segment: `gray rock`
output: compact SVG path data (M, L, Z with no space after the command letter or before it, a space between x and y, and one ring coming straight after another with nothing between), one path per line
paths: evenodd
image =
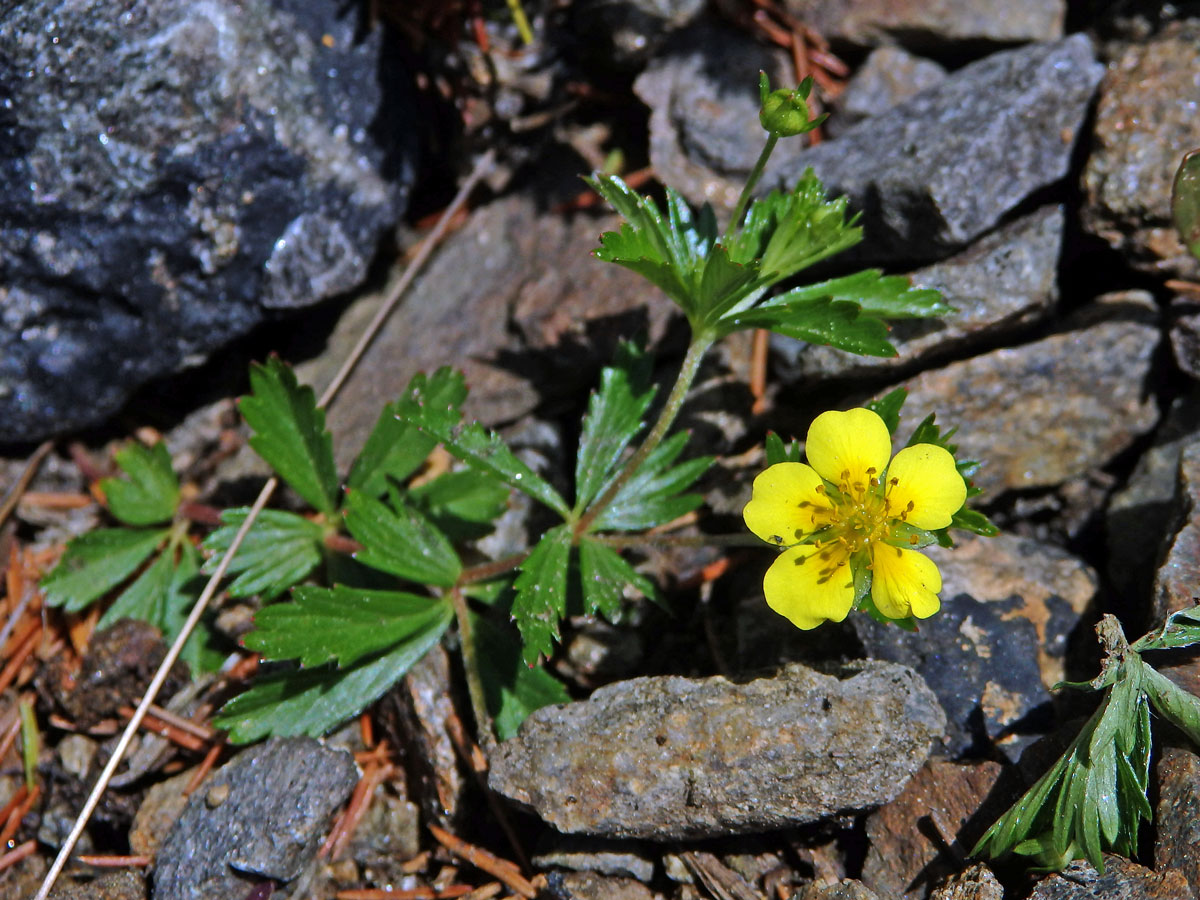
M1149 627L1156 626L1169 614L1195 605L1197 601L1197 586L1200 582L1200 440L1193 434L1182 447L1179 459L1177 489L1170 516L1164 517L1165 529L1168 535L1165 554L1159 559L1153 590Z
M1172 351L1176 363L1182 371L1192 378L1200 381L1200 307L1199 298L1193 294L1173 297L1170 304L1170 319L1169 334Z
M905 421L915 423L935 412L939 422L961 428L955 437L959 458L983 460L984 464L972 480L991 497L1005 490L1052 486L1068 481L1091 468L1102 466L1156 424L1158 416L1154 400L1146 394L1145 383L1160 333L1153 323L1153 307L1142 293L1110 295L1093 307L1075 329L1028 344L999 350L919 375L905 383L910 395L904 410Z
M959 70L941 84L924 91L894 109L862 123L835 139L806 150L787 142L780 142L778 177L764 177L764 186L789 187L811 166L832 195L845 194L864 217L865 241L852 252L861 260L885 262L941 258L996 225L1003 215L1032 193L1062 178L1068 172L1075 137L1104 68L1095 61L1091 43L1082 33L1061 41L999 52Z
M1200 271L1200 264L1184 248L1171 222L1170 199L1173 179L1183 153L1200 146L1200 119L1196 116L1197 88L1194 76L1200 64L1200 22L1192 21L1170 25L1163 33L1147 41L1129 45L1111 64L1101 85L1092 138L1092 147L1083 176L1085 200L1081 215L1084 227L1120 250L1133 265L1151 272L1195 278Z
M703 12L706 0L583 0L570 4L571 29L579 37L581 51L608 65L631 70L645 65L656 53L670 33L688 25Z
M1194 896L1200 896L1200 758L1193 751L1193 747L1163 746L1156 768L1159 797L1155 812L1156 836L1154 854L1155 869L1175 869L1189 881Z
M775 676L736 684L724 678L690 679L673 676L639 678L602 687L588 701L540 709L527 719L517 737L501 744L491 762L490 785L495 791L533 810L561 831L657 839L694 838L777 829L887 802L928 756L931 741L942 737L946 718L925 683L905 666L868 661L836 678L793 664Z
M192 795L184 811L157 853L153 900L206 900L213 897L243 897L254 884L267 880L286 882L296 878L315 854L334 812L349 796L359 776L351 753L329 749L311 738L277 738L243 751L210 778L204 789Z
M94 879L82 881L65 879L50 895L50 900L145 900L146 894L145 875L138 871L124 870L125 871L105 873Z
M814 881L804 886L794 897L798 900L882 900L877 894L860 881L849 878L845 878L833 883L827 883L820 881Z
M947 715L946 749L951 756L996 750L1015 760L1031 739L1052 725L1046 690L1064 679L1068 639L1097 596L1098 577L1086 564L1062 550L1007 534L994 538L965 538L952 550L932 546L925 551L937 564L943 576L942 611L921 623L916 634L857 615L850 619L866 655L910 666L932 687Z
M131 390L151 378L175 371L264 320L269 310L304 306L352 288L363 279L378 235L399 217L411 175L411 135L400 137L409 114L393 95L402 86L377 29L358 39L359 14L331 0L316 3L156 0L130 7L87 0L53 0L10 8L0 38L0 266L7 273L0 297L0 441L24 441L98 422L118 408Z
M932 357L957 352L985 340L994 339L1046 318L1054 309L1058 296L1056 279L1064 219L1062 207L1048 206L1001 228L946 261L910 273L914 287L938 289L956 312L939 319L892 322L889 338L899 353L893 358L864 357L821 346L808 345L794 339L772 334L771 345L783 358L782 373L787 380L815 381L874 374L891 369L909 368Z
M1106 854L1104 858L1105 871L1102 876L1090 864L1080 861L1071 864L1063 872L1050 875L1039 881L1029 896L1030 900L1092 900L1101 896L1107 900L1180 900L1189 896L1190 890L1187 880L1180 872L1172 870L1154 871L1124 858Z
M946 78L946 70L934 61L914 55L898 47L884 46L873 50L862 65L856 70L835 102L835 111L826 125L830 136L837 136L859 121L885 112L923 90L939 83Z
M571 900L654 900L657 896L642 883L634 879L619 877L608 877L589 872L570 872L568 873L550 873L547 878L553 896L573 898Z
M952 877L944 884L935 889L931 895L931 900L1004 900L1005 893L1003 887L989 868L981 862L970 866L960 873Z
M955 42L982 42L1015 43L1056 39L1062 35L1066 10L1066 0L1009 0L999 3L988 0L820 0L786 0L787 10L829 39L863 45L873 45L897 42L916 48L939 46Z
M642 845L631 842L616 842L593 838L557 835L553 839L550 847L541 850L532 857L533 865L539 868L555 867L577 871L593 872L602 875L635 879L648 883L654 875L654 864Z

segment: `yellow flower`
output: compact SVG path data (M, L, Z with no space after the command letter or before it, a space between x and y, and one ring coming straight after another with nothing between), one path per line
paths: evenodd
M890 619L925 618L939 611L940 572L930 559L911 547L922 543L920 532L945 528L966 500L966 486L949 451L932 444L914 444L891 457L891 438L886 425L876 412L860 408L845 412L829 411L817 417L809 429L806 448L809 464L786 462L771 466L755 478L752 497L742 514L749 529L761 539L786 549L765 573L764 592L768 605L800 628L809 630L827 620L841 621L848 615L859 594L870 578L870 597L879 613Z

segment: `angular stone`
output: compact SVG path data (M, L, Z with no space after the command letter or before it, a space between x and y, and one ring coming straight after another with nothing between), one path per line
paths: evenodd
M50 900L146 900L146 877L140 871L124 870L125 871L105 873L92 880L71 882L65 879L50 895Z
M791 13L828 39L862 45L901 43L909 47L940 47L958 41L1010 43L1053 40L1062 36L1066 11L1066 0L1008 0L1004 3L985 0L834 0L786 0L786 7Z
M865 825L869 843L862 873L863 882L883 896L908 900L924 900L929 888L957 868L957 859L947 857L946 842L950 842L963 853L967 853L983 832L964 834L963 829L993 788L1003 768L994 762L965 765L932 759L910 781L898 797L869 816Z
M0 268L6 273L0 296L0 441L28 441L103 420L141 383L198 362L207 352L250 330L274 310L305 306L354 288L365 276L377 237L400 216L412 173L413 142L403 78L383 45L383 29L362 29L359 14L331 0L309 3L154 0L131 7L91 0L20 4L8 11L0 41L3 140L0 155Z
M903 320L892 323L889 338L899 353L895 358L857 356L825 346L810 345L774 334L770 344L785 358L784 374L790 380L812 381L873 375L886 370L909 368L939 355L959 352L984 340L992 340L1047 317L1053 311L1058 297L1057 272L1064 220L1062 207L1050 205L997 230L953 257L909 274L914 287L937 289L956 311L942 318L925 320Z
M501 744L491 761L490 786L501 794L532 809L560 831L655 839L705 837L775 829L817 820L841 810L864 809L890 800L928 756L930 743L943 735L946 719L927 685L909 669L892 664L868 661L846 671L844 680L792 664L774 676L736 684L722 677L691 679L672 676L638 678L600 688L585 702L540 709L527 719L517 737Z
M605 876L590 872L570 872L566 873L552 873L546 878L554 895L569 897L573 900L653 900L657 896L641 882L628 878Z
M905 421L915 423L934 412L939 422L958 427L959 459L980 459L984 464L972 481L990 497L1007 490L1054 486L1105 464L1157 423L1157 408L1144 386L1160 336L1142 296L1113 295L1090 311L1101 320L1031 343L999 350L920 375L904 383L910 394L904 409Z
M153 900L208 900L213 897L244 897L254 885L268 879L284 883L298 876L315 854L336 809L347 800L359 776L351 753L330 749L310 738L275 738L240 753L210 778L205 789L194 793L156 856Z
M1005 894L1003 887L988 867L981 863L976 863L953 877L946 883L934 890L930 900L1004 900Z
M1197 586L1200 582L1200 441L1193 436L1182 448L1179 461L1177 494L1167 533L1174 535L1168 538L1166 554L1161 560L1155 578L1150 626L1156 626L1169 614L1195 605L1197 601Z
M898 47L884 46L872 51L862 65L856 70L843 91L835 100L835 111L826 124L830 136L837 136L861 120L887 111L917 93L941 82L946 76L946 70L934 61L913 55Z
M901 263L942 258L997 225L1003 215L1035 191L1062 178L1069 171L1074 140L1103 71L1085 34L1076 34L1061 41L999 52L967 66L888 112L865 121L839 137L806 150L781 142L775 154L781 158L778 177L764 176L764 187L789 187L811 166L832 195L847 194L854 209L862 211L866 239L851 252L858 261Z
M1038 882L1028 900L1091 900L1101 897L1105 900L1184 900L1190 895L1188 881L1180 872L1172 870L1154 871L1121 857L1106 854L1104 858L1105 872L1102 876L1090 864L1081 861L1073 863L1061 873L1049 875Z
M1154 863L1157 870L1172 869L1182 874L1190 884L1193 896L1200 897L1200 758L1193 752L1194 748L1168 745L1163 747L1156 769L1159 797L1155 812L1155 839Z
M1169 335L1174 359L1181 370L1193 379L1200 380L1200 304L1196 295L1185 295L1172 298L1169 314L1170 318Z
M797 900L880 900L879 896L862 882L855 879L845 878L833 883L825 883L813 882L804 886L795 896Z
M1200 64L1200 22L1175 22L1150 40L1129 44L1110 65L1101 86L1093 131L1092 146L1083 175L1085 202L1081 215L1084 227L1121 251L1124 257L1136 266L1150 272L1194 279L1200 272L1200 265L1181 243L1171 220L1170 201L1173 180L1183 152L1200 146L1200 118L1195 114L1198 95L1195 74Z

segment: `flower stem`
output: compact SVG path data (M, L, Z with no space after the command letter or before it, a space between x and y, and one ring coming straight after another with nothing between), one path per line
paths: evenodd
M728 223L723 240L728 244L739 226L743 214L749 202L752 192L762 175L768 160L779 138L774 134L768 134L766 142L747 180Z
M486 752L494 745L493 724L487 709L486 698L479 670L478 661L466 597L459 587L453 587L449 593L455 612L459 633L459 640L464 670L476 728L477 739Z
M654 425L644 441L628 460L618 475L604 492L575 523L574 533L576 537L586 533L593 521L613 500L622 488L664 439L683 405L705 354L715 340L713 336L703 333L698 335L694 334L673 387Z

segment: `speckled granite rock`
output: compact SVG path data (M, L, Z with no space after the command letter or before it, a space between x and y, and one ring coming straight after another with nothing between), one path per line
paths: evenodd
M927 685L907 667L869 660L838 678L793 664L772 677L738 683L719 677L698 680L671 676L638 678L602 687L588 701L540 709L527 719L517 737L501 744L493 757L489 781L492 789L533 810L559 830L620 837L693 838L775 829L817 820L841 810L862 809L888 801L927 758L931 742L941 738L946 718Z
M947 74L944 68L936 62L907 52L899 47L883 46L872 51L864 62L854 73L834 103L834 112L826 126L830 136L837 136L863 119L883 113L924 89L934 86L944 80Z
M1067 867L1063 872L1046 876L1034 888L1028 900L1091 900L1102 897L1106 900L1187 900L1190 890L1187 880L1180 872L1173 870L1154 871L1124 858L1106 854L1104 858L1105 872L1102 876L1089 863L1077 862Z
M345 292L363 280L379 234L399 218L412 174L413 138L406 84L378 29L363 29L358 10L333 1L150 0L133 5L81 0L48 0L10 6L0 36L0 265L6 273L0 296L0 442L31 440L100 421L119 407L130 391L146 381L189 365L278 310L293 309Z
M1156 768L1159 796L1155 812L1156 837L1154 855L1154 865L1158 870L1171 869L1177 870L1188 880L1194 896L1200 896L1200 759L1192 747L1167 745L1163 747Z

